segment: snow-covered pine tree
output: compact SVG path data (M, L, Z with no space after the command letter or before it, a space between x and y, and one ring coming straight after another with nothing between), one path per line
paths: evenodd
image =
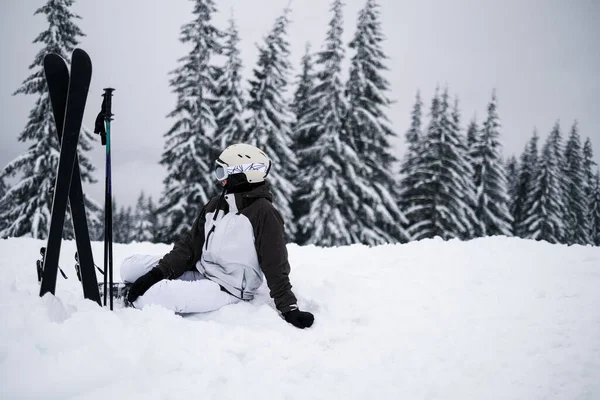
M417 156L421 142L423 138L422 125L422 111L423 103L421 99L420 91L417 91L415 102L411 114L411 124L408 130L405 134L405 139L407 146L407 150L405 159L402 165L401 172L405 176L408 172L414 169L415 157Z
M499 127L499 118L497 112L497 100L495 90L487 110L487 115L472 151L473 162L475 169L475 182L477 198L477 202L475 211L479 224L476 230L478 236L512 235L512 217L509 210L508 184L504 165L502 161Z
M388 59L382 48L382 43L385 39L382 31L379 6L376 0L368 0L359 14L356 33L349 46L355 53L351 60L349 77L346 87L346 93L349 107L345 122L346 130L351 142L365 167L355 178L355 183L360 189L360 205L357 216L361 220L360 241L365 244L372 245L410 240L404 226L408 221L397 204L400 192L394 165L397 160L393 154L390 142L396 135L386 114L391 102L387 94L390 90L390 84L383 75L387 69L384 62Z
M524 237L531 239L547 241L551 243L559 243L564 230L563 212L564 208L561 178L560 177L564 170L560 167L559 160L555 151L552 137L549 137L543 147L534 181L533 189L530 193L527 202L526 217L523 223L523 231Z
M583 160L582 167L584 175L584 183L586 198L590 198L591 191L595 181L595 175L593 169L596 164L594 160L593 151L591 141L589 137L587 137L583 147Z
M467 145L470 151L475 148L476 143L478 142L478 138L480 130L480 129L477 122L476 117L473 117L467 129Z
M134 240L138 240L138 233L134 231L135 219L133 210L131 206L121 206L119 209L113 208L116 212L113 216L113 240L117 243L129 243Z
M456 133L459 150L458 152L467 164L464 167L469 175L464 177L463 185L464 189L462 192L464 202L469 206L465 211L465 218L469 221L465 221L465 225L469 227L462 237L463 240L472 239L475 235L475 230L478 223L476 215L473 210L476 204L476 195L473 177L474 173L473 163L470 156L470 148L466 136L463 135L461 127L461 117L459 109L459 100L456 96L454 103L451 116L453 125L451 131Z
M123 223L123 218L122 213L124 209L122 207L118 209L116 199L113 198L112 205L112 209L113 217L112 226L113 242L118 243L124 243L123 238L123 231L122 227ZM101 234L97 240L102 241L104 240L104 233L100 232Z
M474 172L477 166L476 166L475 162L477 159L476 150L477 152L477 144L479 140L479 136L481 131L478 124L475 116L473 116L467 128L466 138L469 160L469 161ZM471 178L474 179L474 176Z
M528 234L527 227L524 223L525 222L527 211L533 206L529 202L532 193L534 189L534 185L538 168L538 145L539 137L535 129L532 137L529 141L519 159L517 174L512 176L516 182L516 186L511 211L513 218L513 231L515 235L522 238L526 238Z
M296 77L296 88L291 106L295 119L292 125L292 140L293 138L292 150L296 155L301 150L315 143L317 133L316 129L304 126L300 131L299 121L304 120L306 116L311 110L310 97L316 85L316 74L314 68L314 56L311 52L311 47L309 43L305 44L305 52L301 60L301 65L300 72ZM298 196L294 195L291 206L296 221L303 215L308 212L307 204L299 200ZM304 158L298 157L298 170L302 172L307 166L301 164ZM297 173L292 182L298 190L298 175Z
M566 146L565 153L565 167L564 174L566 186L565 197L565 240L567 244L577 244L584 245L589 243L589 239L590 227L588 217L589 209L588 198L586 198L585 188L586 178L583 167L583 155L577 122L575 122L572 127Z
M590 237L590 243L596 246L600 246L600 171L598 171L594 177L591 188L590 192L590 196L591 200L589 204Z
M474 187L471 178L473 172L469 163L465 138L460 132L458 121L458 114L456 110L451 114L449 103L448 89L440 97L437 89L432 101L430 113L430 120L425 138L421 147L415 174L415 186L406 193L410 196L406 201L414 205L405 212L410 222L409 234L416 240L438 236L446 239L471 237L475 217L471 206L474 201Z
M268 180L273 196L274 205L282 215L285 222L286 239L294 242L297 229L291 205L294 193L296 189L293 183L297 169L297 160L292 148L293 144L291 126L294 120L294 116L286 97L291 71L290 54L287 30L288 29L290 9L286 8L281 16L277 18L273 27L265 39L264 44L258 47L259 57L257 65L253 72L254 78L250 80L250 100L247 105L250 115L246 123L246 132L243 142L257 146L269 156L273 163Z
M566 186L567 181L565 175L566 166L564 145L559 121L557 121L553 127L547 139L554 161L558 170L556 177L557 190L557 194L560 198L559 201L560 207L559 212L560 220L563 222L557 227L556 236L558 243L566 243L565 237L566 227L565 221L567 212L566 207Z
M422 110L423 104L421 98L420 91L417 91L415 102L411 114L411 123L409 128L405 134L405 142L407 147L400 169L400 196L398 202L400 209L404 211L408 210L414 205L413 200L412 191L418 183L418 167L420 163L419 157L421 153L420 148L424 136L422 130ZM408 227L407 223L404 227Z
M245 107L245 99L244 90L242 86L242 71L243 67L239 47L240 39L238 29L235 21L232 15L229 22L229 27L226 33L226 39L223 49L223 54L226 58L226 62L222 73L217 82L216 94L218 101L216 105L216 109L218 113L216 116L216 129L213 142L216 152L211 158L216 159L222 150L232 144L240 143L244 137L245 129L244 113Z
M211 158L215 151L212 147L212 134L216 127L215 108L215 99L216 83L221 70L211 62L214 55L220 54L222 49L219 41L223 35L211 22L216 9L214 0L195 0L193 13L194 19L182 26L180 40L191 47L191 51L179 61L181 65L172 72L174 76L169 82L178 98L175 108L168 116L176 120L171 129L165 134L165 148L160 163L167 167L167 175L164 181L164 188L159 208L164 220L164 239L172 242L188 229L202 207L209 200L216 184L212 173L214 159Z
M315 129L305 129L301 131L297 130L299 121L303 119L306 114L311 111L310 96L316 85L316 74L314 68L314 56L311 52L311 47L308 42L305 46L305 52L301 60L301 67L300 72L296 78L296 88L291 106L292 111L295 117L293 125L293 136L294 140L293 149L300 148L304 148L315 142Z
M130 243L134 240L136 240L136 233L138 233L134 231L134 214L132 206L128 206L124 208L123 223L123 227L124 237L125 243Z
M150 197L146 197L143 191L139 195L136 205L133 218L133 229L134 235L133 240L140 242L153 242L155 233L154 231L155 225L153 222L153 210L149 208L151 201Z
M505 167L507 177L511 177L512 178L507 180L508 184L507 192L509 199L509 210L513 218L513 227L514 225L514 212L513 214L515 204L517 188L517 180L513 178L516 177L518 173L519 166L516 157L513 155L506 160Z
M158 243L160 238L160 223L159 216L157 212L157 208L155 203L152 197L148 195L146 205L147 215L148 221L149 219L151 229L150 241L154 243Z
M587 137L583 147L583 162L582 167L584 175L584 189L585 197L588 202L588 208L591 201L592 195L592 189L594 185L595 180L594 167L597 164L594 160L592 145L589 137Z
M0 179L18 176L21 180L13 185L5 194L1 201L12 206L1 211L0 218L6 224L0 233L0 237L15 236L29 236L34 238L43 239L47 237L50 220L54 185L60 152L48 90L43 68L43 57L49 53L56 53L68 60L83 34L74 21L81 18L69 9L75 0L48 0L46 4L36 10L34 15L45 14L48 24L47 29L40 33L33 42L43 44L42 49L38 52L29 68L33 72L14 94L38 95L35 105L30 112L29 119L25 128L18 137L19 142L31 143L26 152L7 164L0 173ZM90 148L94 137L87 129L83 128L79 140L79 160L82 183L94 183L94 168L85 154ZM89 198L86 198L88 221L92 229L100 222L99 216L101 212L100 206ZM69 213L65 221L64 238L74 238Z
M310 130L314 130L314 134L306 135L310 139L298 151L300 162L298 192L298 198L306 211L299 219L299 238L298 243L322 246L341 246L360 242L362 227L359 223L356 214L361 207L361 196L355 185L356 176L364 168L364 164L354 150L344 129L344 119L348 109L342 81L342 63L344 56L344 49L342 40L343 28L343 4L341 0L333 0L331 10L333 14L323 47L315 56L315 68L317 72L317 84L311 92L308 103L310 107L298 123L297 130L301 135Z
M429 153L434 150L429 140L433 132L440 132L440 104L439 87L436 87L435 93L431 103L429 114L429 123L419 142L412 145L416 153L412 158L412 167L403 178L401 203L409 222L408 227L413 239L428 238L440 234L435 229L435 224L431 217L435 211L432 207L434 195L433 191L434 175L428 171L428 162L436 156ZM413 120L411 125L416 125L415 113L421 108L419 98L413 110ZM408 141L411 134L410 140L414 141L414 135L410 129L406 136ZM420 224L424 229L418 228ZM417 227L416 231L411 229Z
M5 195L8 190L8 186L6 184L4 179L0 178L0 215L3 215L10 207L9 203L3 201ZM0 232L2 232L6 226L8 222L3 219L0 219ZM5 238L4 236L0 236L0 238Z

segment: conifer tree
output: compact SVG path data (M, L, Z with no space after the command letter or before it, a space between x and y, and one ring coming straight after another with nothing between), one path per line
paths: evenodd
M147 213L147 217L150 223L150 241L154 243L158 243L160 238L160 219L158 214L156 205L152 197L148 195L146 207Z
M134 214L133 209L130 205L125 208L124 219L124 225L125 243L130 243L134 240L136 240L136 233L134 230Z
M48 24L47 29L40 33L33 42L43 45L42 49L38 52L29 68L33 72L14 94L38 95L35 105L30 112L26 127L17 138L21 142L29 143L28 150L6 165L0 173L0 180L18 175L22 176L21 181L13 184L0 201L11 206L0 211L0 219L6 223L0 234L1 237L14 236L28 236L39 239L45 239L48 234L53 196L52 192L55 182L60 150L46 81L43 69L43 57L49 53L56 53L69 61L72 52L84 34L74 21L81 18L70 10L74 0L48 0L46 4L36 10L34 15L45 14ZM83 128L79 140L79 161L82 183L94 183L94 168L85 153L90 150L93 136L87 129ZM86 204L89 224L92 228L99 223L100 206L86 196ZM64 238L73 238L73 232L69 213L65 221Z
M405 135L405 141L407 148L400 170L400 189L399 206L401 210L405 211L411 208L414 204L411 192L418 183L418 167L420 163L419 157L421 153L420 150L424 136L422 130L422 109L423 105L419 90L416 95L416 99L411 114L411 124Z
M125 244L130 243L134 240L139 240L137 234L134 230L135 219L133 210L131 206L121 206L113 217L113 238L116 243L121 243Z
M477 170L476 160L478 159L476 152L477 152L477 144L479 141L479 136L481 131L475 117L474 116L467 128L466 137L467 146L469 159L473 171ZM473 175L472 179L476 178Z
M5 195L8 190L8 186L5 183L4 179L0 178L0 215L2 215L6 212L7 212L11 205L3 200ZM8 222L3 219L0 219L0 232L2 232L6 226ZM0 236L0 238L5 238L4 236Z
M479 224L477 228L477 236L512 235L512 217L508 208L509 203L508 190L505 167L502 162L499 126L499 118L497 112L497 100L495 90L487 110L487 117L478 136L472 152L473 161L475 168L475 181L477 197L476 214Z
M212 135L216 127L215 99L216 83L221 71L212 61L215 55L220 54L222 49L219 41L223 35L212 23L212 16L217 11L213 0L196 0L193 12L194 19L182 26L180 40L191 47L191 51L179 60L180 66L171 73L175 76L169 82L178 99L175 108L168 116L176 120L171 129L165 135L165 148L160 163L168 168L159 209L165 221L163 236L171 243L190 227L201 208L209 199L216 184L212 174L215 151L212 146Z
M584 189L585 197L588 201L588 205L591 198L592 187L594 186L595 179L595 175L593 170L596 163L594 159L591 141L590 141L589 137L587 137L583 147L583 161L582 166L584 177Z
M560 207L557 213L562 223L557 226L556 239L558 243L566 243L566 226L565 222L567 213L566 206L567 201L566 196L566 192L567 182L565 174L566 167L565 156L565 147L563 141L562 134L559 121L557 121L553 127L547 139L554 162L555 161L557 170L556 179L557 190L556 195L559 196L558 203L559 201Z
M514 211L515 203L517 188L517 180L513 177L517 177L519 165L515 156L510 156L506 162L505 168L507 176L512 178L507 180L508 184L507 192L509 199L509 208L510 212L513 217L513 227L514 225Z
M122 216L121 211L125 209L121 208L120 210L117 206L117 201L113 195L112 204L112 225L113 241L116 243L124 243L122 236ZM96 240L100 241L104 241L104 229L97 231ZM106 210L106 204L103 208L103 221L104 221Z
M513 226L514 234L522 238L526 238L528 233L527 228L524 224L528 210L530 210L532 206L529 201L532 193L534 189L534 185L538 168L538 144L539 138L536 130L534 130L533 135L520 157L519 165L517 170L517 174L512 176L516 178L516 186L514 195L513 204L511 211L513 218Z
M449 98L447 88L440 98L437 89L431 105L430 120L425 139L421 147L415 177L415 186L407 193L410 197L406 201L414 205L406 211L410 224L409 232L414 239L431 238L437 236L447 239L454 238L467 238L472 236L474 216L472 209L475 196L473 183L471 179L473 172L469 163L465 138L460 132L458 110L457 106L451 114L449 103Z
M154 242L154 236L153 211L149 206L151 203L151 198L145 196L144 192L142 191L137 201L134 213L133 224L133 229L134 235L133 240L140 242Z
M473 117L467 129L467 143L469 150L474 149L477 142L478 142L478 138L480 130L475 117Z
M247 121L244 143L255 145L267 154L273 163L268 180L274 199L275 206L282 215L285 222L286 237L288 241L295 241L296 227L291 205L295 187L292 181L296 175L297 165L296 156L292 150L293 144L291 126L294 120L290 105L285 97L289 86L289 77L291 70L289 44L287 34L289 20L290 8L286 8L281 16L276 19L274 26L267 36L263 45L259 47L259 58L257 66L254 70L254 77L250 82L251 87L248 108L251 114Z
M401 201L408 220L408 228L412 238L417 240L437 236L443 237L444 233L435 226L435 222L432 217L435 213L434 201L435 197L435 189L434 184L436 171L431 171L428 164L434 156L433 143L429 140L434 136L434 132L440 133L440 103L439 88L437 87L431 103L429 114L429 124L420 141L412 145L416 152L412 158L412 169L404 177L402 184L403 191ZM412 126L416 123L415 115L417 110L420 110L419 99L413 109L413 117ZM409 130L409 134L414 143L414 137Z
M471 239L475 236L476 228L478 224L477 218L474 211L476 204L476 195L474 181L474 169L472 160L470 154L470 148L468 142L468 138L462 132L458 97L455 97L454 104L452 111L452 123L451 127L452 137L456 136L457 149L457 153L460 157L460 161L463 165L461 169L468 175L463 177L459 185L463 186L462 194L462 198L467 207L464 211L464 217L467 221L463 224L468 228L462 235L462 239Z
M423 103L421 99L420 91L417 91L415 102L411 114L411 124L408 130L405 134L405 141L407 144L407 154L401 171L404 173L412 169L415 161L414 159L418 153L421 142L423 138L422 125L422 111Z
M583 163L582 167L584 171L586 187L591 188L594 184L595 179L595 175L593 169L596 164L594 160L593 151L591 141L589 137L587 137L583 147Z
M590 243L596 246L600 246L600 171L597 171L591 186L590 195L591 200L589 204L590 238Z
M305 52L301 60L301 67L300 72L296 78L296 88L291 108L295 118L293 125L293 136L294 140L293 147L294 150L304 148L313 143L315 139L314 136L316 131L313 129L306 129L298 132L298 121L302 120L311 109L310 101L310 96L316 85L316 74L314 68L314 56L311 52L311 47L308 42L305 47Z
M354 149L366 167L361 174L357 174L355 179L360 186L360 208L357 215L361 220L361 242L370 245L408 240L408 234L402 227L407 220L397 205L399 190L393 170L396 159L393 154L390 142L396 137L386 113L392 102L387 96L391 86L383 75L387 68L385 64L387 58L382 49L383 36L379 6L375 0L368 0L359 14L356 33L349 47L354 50L346 90L348 101L348 111L345 121L346 130Z
M298 198L306 211L299 219L299 230L298 243L325 246L339 246L361 242L362 228L356 214L361 205L359 191L356 187L355 178L364 168L364 164L354 150L344 127L344 121L348 108L342 81L342 63L344 56L344 49L342 40L343 28L342 0L333 0L331 10L333 14L322 50L315 55L315 67L317 71L317 84L311 92L308 103L310 108L298 123L297 131L300 136L313 129L313 133L304 135L308 140L298 150L300 161Z
M243 67L239 47L240 39L238 29L233 16L229 22L229 27L226 33L226 40L223 49L223 54L226 58L226 62L222 74L219 78L217 84L216 92L218 100L216 107L218 113L216 116L216 130L214 140L214 147L217 152L210 158L216 159L218 155L224 149L230 145L241 142L245 131L244 111L245 107L245 97L242 85L242 71Z
M567 244L577 244L584 245L589 243L589 238L590 228L588 219L589 207L588 200L585 190L586 177L583 167L584 160L577 123L576 121L572 127L566 146L565 153L565 167L564 174L566 186L565 197L565 240Z
M544 145L540 158L533 186L533 189L527 201L526 217L523 223L524 236L531 239L547 241L551 243L559 243L564 231L563 212L564 208L563 199L561 178L560 177L563 172L559 162L558 154L554 151L555 144L551 135Z
M296 77L296 88L291 106L295 118L292 127L292 150L296 154L303 149L314 143L317 130L313 128L305 128L299 130L299 121L304 120L311 109L310 100L310 96L316 85L316 74L314 68L313 60L314 56L311 52L311 46L307 43L305 47L305 52L301 60L301 67L300 72ZM293 214L296 220L308 212L306 204L300 201L295 194L291 205ZM302 171L311 166L302 165L303 157L297 157L299 171ZM299 183L298 174L296 174L292 182L295 185L297 193Z

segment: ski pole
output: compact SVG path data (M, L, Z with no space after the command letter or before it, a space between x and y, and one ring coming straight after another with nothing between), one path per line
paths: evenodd
M102 110L98 117L102 116L104 121L97 121L96 131L100 134L102 143L106 148L105 192L105 210L104 243L104 288L104 305L107 306L107 294L110 290L110 309L113 310L113 262L112 239L112 190L111 167L111 123L113 114L111 110L112 106L112 96L113 88L105 88L103 95ZM109 283L109 291L106 290Z
M105 115L107 135L107 143L106 147L107 161L106 160L107 168L107 195L109 215L108 216L108 257L109 261L108 265L109 281L110 303L110 310L113 310L113 250L112 211L112 179L111 156L111 129L112 111L111 113L112 105L112 92L115 90L108 87L105 91L105 97L107 100L107 112Z

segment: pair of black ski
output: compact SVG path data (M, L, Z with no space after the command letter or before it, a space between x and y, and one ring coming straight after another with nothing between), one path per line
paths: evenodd
M78 256L78 260L84 297L100 304L100 294L96 277L85 208L85 203L77 154L77 149L92 72L91 60L85 51L76 48L72 55L71 72L64 58L56 54L47 54L44 59L44 68L60 146L60 156L53 197L50 225L40 282L40 297L49 292L54 294L57 280L58 264L67 204L70 205Z

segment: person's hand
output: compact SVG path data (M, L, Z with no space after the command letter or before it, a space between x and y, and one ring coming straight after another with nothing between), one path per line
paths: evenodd
M144 294L149 288L158 282L164 279L164 278L160 270L154 267L151 271L140 277L133 283L128 293L127 300L132 303L140 296Z
M314 316L309 312L303 312L298 309L293 310L283 314L285 320L296 327L302 329L306 328L311 327L314 321Z

